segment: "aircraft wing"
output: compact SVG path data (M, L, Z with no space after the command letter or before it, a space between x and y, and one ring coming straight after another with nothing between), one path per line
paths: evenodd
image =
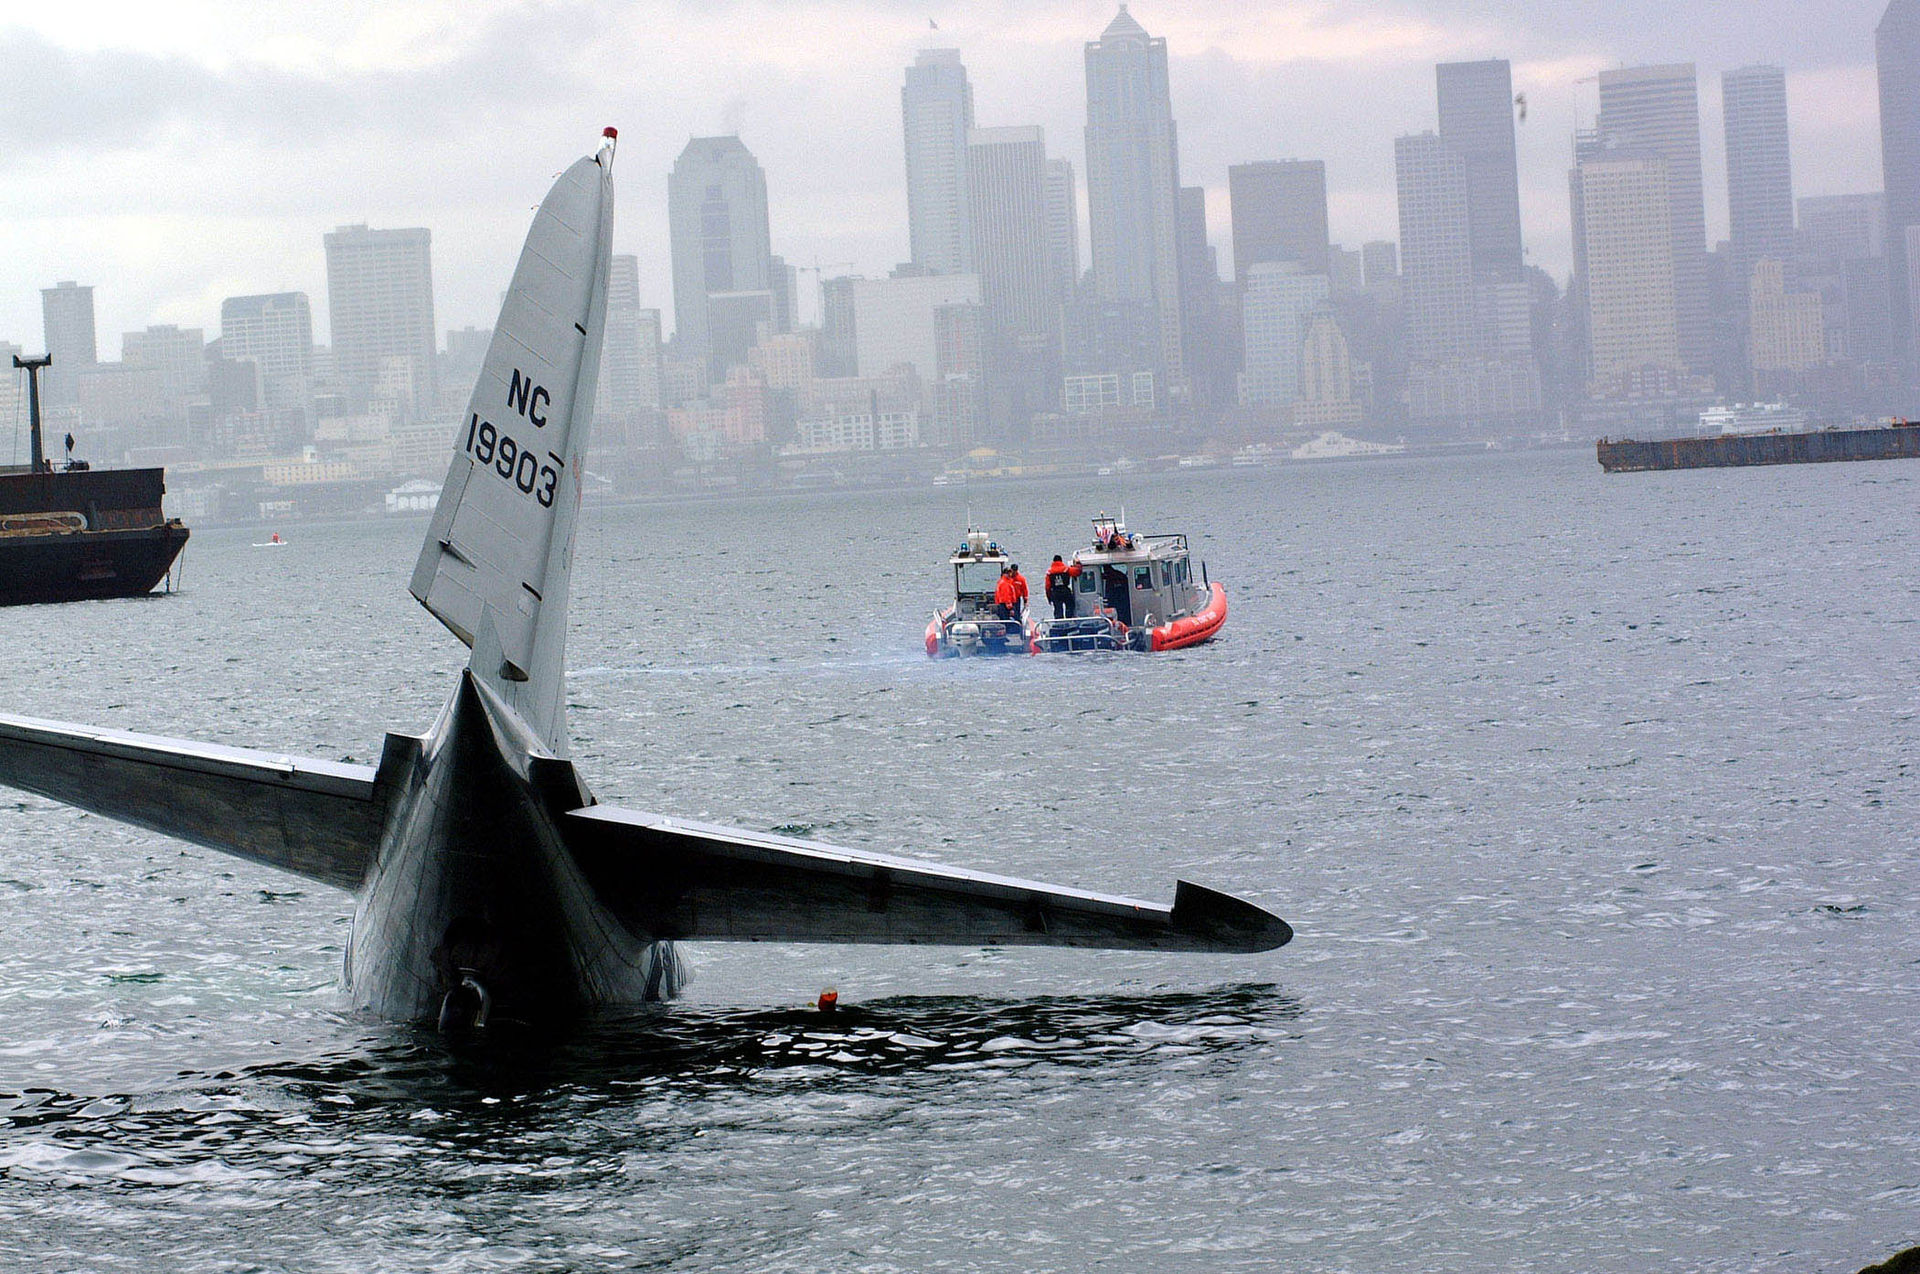
M1239 899L1182 881L1170 906L767 835L601 805L568 811L561 820L565 842L602 901L633 933L654 939L984 945L1036 945L1252 953L1285 945L1293 933L1282 919Z
M0 783L348 890L357 890L378 839L380 810L373 768L0 714Z

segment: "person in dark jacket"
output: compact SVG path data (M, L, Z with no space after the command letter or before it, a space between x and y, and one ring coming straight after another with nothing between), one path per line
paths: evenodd
M1052 605L1054 618L1070 617L1073 607L1073 580L1081 573L1078 563L1067 565L1060 554L1055 554L1044 578L1045 597Z

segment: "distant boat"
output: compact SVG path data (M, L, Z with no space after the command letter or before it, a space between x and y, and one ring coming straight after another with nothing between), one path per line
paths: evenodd
M251 547L264 547L268 548L277 547L284 547L287 542L275 532L271 534L267 541L259 542L255 542Z
M982 654L1028 653L1029 647L1025 625L1020 616L998 613L993 600L1004 568L1011 565L1011 559L985 531L970 529L949 560L954 573L954 601L937 612L926 627L925 644L929 658Z

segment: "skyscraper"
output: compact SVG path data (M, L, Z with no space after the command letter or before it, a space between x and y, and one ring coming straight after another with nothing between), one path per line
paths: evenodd
M1745 287L1755 261L1766 257L1784 263L1790 261L1794 250L1794 218L1784 71L1778 66L1751 66L1723 73L1722 84L1728 179L1730 246L1737 282Z
M1168 387L1182 389L1186 386L1178 273L1178 164L1176 131L1171 112L1166 40L1150 37L1122 6L1100 38L1085 47L1088 112L1086 143L1093 270L1097 294L1103 300L1151 305L1158 321L1161 358Z
M1920 223L1920 0L1890 0L1875 33L1886 220L1889 296L1895 350L1904 358L1912 357L1914 324L1905 229Z
M1511 75L1507 60L1494 60L1440 64L1436 67L1439 137L1462 157L1466 169L1468 219L1472 251L1472 273L1477 277L1519 282L1523 270Z
M1048 271L1056 296L1063 301L1071 295L1079 280L1077 191L1073 166L1068 160L1054 158L1047 162L1047 209Z
M370 229L363 225L345 226L325 235L330 327L335 373L346 384L366 390L393 373L391 359L409 359L406 381L415 415L431 413L436 390L437 330L434 315L430 236L426 228Z
M257 364L263 379L294 378L304 381L312 372L313 347L311 309L307 296L301 291L227 298L221 305L220 355L226 359L251 360Z
M668 182L669 217L678 356L707 359L718 355L713 337L713 296L727 296L721 307L731 344L743 351L754 343L752 330L738 331L747 316L763 307L771 320L770 266L771 254L766 181L761 167L737 136L692 138L676 161ZM763 304L737 296L744 293L767 294Z
M78 382L80 372L97 364L96 331L92 285L81 286L72 281L60 281L55 288L43 289L43 333L46 351L54 360L42 374L42 393L48 406L72 405L78 401Z
M610 262L600 379L595 401L595 416L614 421L630 421L642 410L642 384L643 380L638 259L633 255L615 254ZM652 378L657 405L658 380L657 349L653 352L656 364Z
M1617 153L1588 158L1577 165L1572 179L1575 219L1580 231L1578 267L1586 311L1591 379L1604 394L1610 382L1649 369L1677 371L1681 366L1675 261L1671 243L1674 220L1669 192L1670 165L1658 155Z
M1233 358L1221 347L1217 253L1208 240L1204 187L1189 186L1180 188L1179 254L1182 297L1182 327L1186 342L1186 364L1197 402L1209 406L1232 401Z
M173 325L150 326L143 331L124 333L122 340L122 362L131 367L151 368L159 374L162 394L169 400L178 400L205 387L207 381L206 344L203 330L198 328L183 329Z
M921 50L914 65L907 69L902 97L911 261L931 273L964 273L972 268L968 197L968 132L973 124L973 94L957 49Z
M1668 164L1667 194L1672 222L1670 237L1680 356L1685 367L1703 371L1709 363L1711 336L1695 65L1686 63L1602 71L1599 75L1598 135L1602 146L1658 158Z
M1036 126L969 129L967 171L973 260L979 277L990 337L1026 342L1056 340L1058 329L1058 303L1048 283L1047 170L1043 130Z
M1268 160L1229 167L1229 195L1232 229L1235 277L1244 281L1252 265L1265 261L1294 261L1308 274L1328 274L1329 246L1325 164L1318 160Z
M1395 139L1396 181L1399 213L1401 289L1409 358L1428 361L1471 358L1476 352L1474 338L1474 290L1469 167L1463 155L1433 132Z
M1244 282L1243 296L1244 334L1244 371L1241 381L1241 403L1250 406L1282 406L1292 404L1298 396L1303 345L1309 317L1329 299L1329 282L1324 274L1304 274L1297 262L1256 262Z

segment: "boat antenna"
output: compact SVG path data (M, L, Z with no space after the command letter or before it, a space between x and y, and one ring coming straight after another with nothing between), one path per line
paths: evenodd
M13 367L27 370L29 382L31 468L33 472L40 472L48 468L44 456L38 371L50 365L52 358L50 353L38 357L24 359L17 354L13 355Z

